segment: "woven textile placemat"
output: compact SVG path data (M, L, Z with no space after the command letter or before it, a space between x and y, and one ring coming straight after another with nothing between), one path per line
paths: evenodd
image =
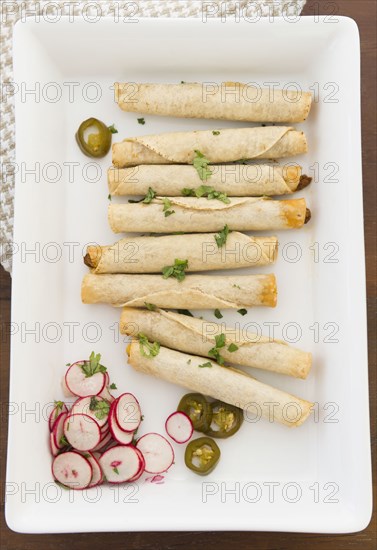
M248 17L263 16L281 16L294 17L300 14L307 0L211 0L211 2L202 0L136 0L138 17L201 17L204 9L214 17L218 17L226 13L228 17L233 13L247 12ZM2 90L13 81L12 54L12 38L13 26L20 18L28 16L35 17L39 13L42 17L49 9L53 10L59 8L60 15L79 16L85 11L85 15L95 17L98 13L102 16L114 14L115 6L120 3L102 0L95 2L90 1L64 0L51 2L47 0L27 0L22 2L8 2L4 1L0 2L1 38L1 76ZM11 95L2 94L1 100L0 135L0 149L2 168L1 198L0 211L1 222L0 233L0 262L6 270L11 273L12 263L13 216L14 176L8 168L14 160L15 145L14 138L14 101Z

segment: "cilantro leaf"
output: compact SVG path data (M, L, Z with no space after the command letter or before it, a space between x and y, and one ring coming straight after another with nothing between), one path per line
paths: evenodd
M215 240L218 247L219 248L220 248L226 243L229 232L229 228L228 225L225 225L223 229L216 235L215 236Z
M218 364L223 365L225 360L224 359L221 355L219 351L219 350L225 346L226 338L224 333L220 333L222 334L215 336L215 346L208 351L208 355L214 358Z
M64 434L63 434L60 439L59 442L60 445L65 446L69 446L69 443L66 438Z
M199 368L212 368L212 366L211 362L208 362L198 365Z
M225 346L225 340L226 340L224 332L219 335L215 336L215 340L216 346L217 348L221 348Z
M214 130L213 129L212 134L215 136L220 135L220 131Z
M183 188L181 191L182 195L185 196L195 196L195 190L192 188Z
M215 309L214 312L214 316L218 319L224 318L223 317L223 316L220 310L219 309Z
M146 204L152 203L151 202L156 196L156 192L150 187L149 186L147 194L143 200L141 201Z
M150 186L146 195L146 196L140 199L130 199L129 198L128 203L134 203L134 204L142 202L146 204L150 204L152 200L156 197L156 193Z
M151 311L155 311L156 309L156 305L151 303L145 302L144 303L147 309Z
M86 378L90 377L100 372L104 373L107 371L106 367L100 364L101 355L99 354L95 355L94 351L93 351L90 356L89 361L86 361L81 365L80 366Z
M94 396L92 396L90 400L89 410L96 413L95 414L96 418L100 420L101 420L108 416L109 411L110 407L109 403L105 400L100 400L98 399Z
M113 467L114 474L115 473L119 475L119 471L117 467Z
M196 150L195 151L196 155L193 160L193 165L202 181L206 181L212 174L212 171L208 168L209 161L200 151Z
M198 198L206 197L209 200L218 200L226 204L228 204L231 202L225 193L217 191L212 186L202 185L195 189L191 188L182 188L181 192L183 196L194 196Z
M160 348L160 344L157 342L150 343L146 335L139 333L138 337L139 339L140 352L143 357L151 358L157 356L159 352Z
M115 124L112 124L112 125L108 127L109 131L113 134L119 133L117 132L119 131L115 128Z
M237 310L238 313L243 316L247 314L247 310L244 308Z
M194 316L189 310L185 309L179 309L176 311L180 314L186 315L187 316L194 317Z
M145 121L144 117L140 117L142 118L137 118L137 122L142 125L145 125Z
M110 389L115 390L117 389L117 387L115 383L111 383L109 387Z
M239 348L236 344L232 343L228 346L227 350L230 352L234 352L238 350Z
M175 259L174 264L175 265L163 267L162 271L162 275L164 279L171 277L176 278L181 283L185 278L185 271L188 267L188 260L183 260Z
M175 213L175 211L170 209L172 205L171 201L166 197L165 197L161 200L163 200L163 210L165 217L167 217Z

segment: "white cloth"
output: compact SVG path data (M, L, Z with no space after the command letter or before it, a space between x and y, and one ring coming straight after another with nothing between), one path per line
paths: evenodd
M299 15L307 0L137 0L131 4L137 4L137 17L201 17L204 8L208 16L218 17L235 13L245 13L250 18L261 16L282 16L290 17ZM58 3L61 15L80 15L84 9L87 16L95 16L99 13L103 16L114 14L114 9L125 4L106 0L90 1L63 0L51 2L47 0L28 0L21 2L1 2L1 8L0 18L2 22L1 43L1 61L2 81L3 85L13 81L12 57L12 36L13 26L21 16L43 12L51 5L51 9L55 9ZM7 271L11 272L12 264L12 257L10 253L12 243L13 227L14 176L4 169L14 160L15 145L14 138L14 105L11 95L1 103L0 115L1 161L3 167L2 173L0 213L1 224L0 229L0 262Z

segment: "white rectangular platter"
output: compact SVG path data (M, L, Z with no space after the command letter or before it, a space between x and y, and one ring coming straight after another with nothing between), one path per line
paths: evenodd
M346 18L300 18L292 22L282 19L251 21L180 19L121 20L103 19L94 24L82 19L17 23L14 44L17 161L12 310L12 347L6 517L9 527L20 532L135 531L172 530L249 530L347 533L365 528L371 515L371 490L360 123L359 35L355 22ZM313 108L307 121L298 127L306 131L310 152L297 160L314 182L297 196L305 196L313 218L302 230L279 232L279 259L273 268L278 284L277 309L254 308L243 318L235 312L224 312L224 321L241 327L254 322L266 336L273 327L275 336L313 353L314 363L310 376L304 381L265 372L251 371L258 379L317 403L311 417L301 428L292 429L264 421L246 422L236 436L221 442L222 460L212 474L202 479L184 467L183 449L176 445L176 461L160 485L143 480L134 486L104 486L84 492L63 491L53 483L45 417L46 404L63 397L60 382L66 364L99 351L120 391L131 391L139 398L145 418L141 431L164 431L164 420L176 407L184 389L136 373L126 364L124 339L118 335L119 311L110 307L82 305L79 286L86 270L82 258L87 243L110 244L116 240L108 225L106 171L111 158L95 163L81 154L73 137L80 123L91 115L117 127L116 141L128 136L171 131L246 126L240 123L147 117L144 127L136 122L139 115L121 112L114 101L112 85L115 80L131 82L238 81L281 87L295 85L314 93ZM212 310L198 313L214 321Z

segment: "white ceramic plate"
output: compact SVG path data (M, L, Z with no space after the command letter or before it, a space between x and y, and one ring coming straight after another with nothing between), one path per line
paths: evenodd
M328 532L349 532L365 528L371 515L371 486L369 432L360 126L359 37L355 22L346 18L303 18L293 23L282 20L249 22L155 19L126 23L106 19L94 24L81 20L37 23L31 20L16 26L14 48L16 99L17 181L12 309L11 411L9 433L6 516L9 527L20 532L47 532L176 530L258 530ZM92 115L118 127L118 137L175 130L230 127L242 124L192 120L181 120L146 116L145 127L136 122L137 115L122 113L113 101L112 82L123 79L129 81L154 81L161 82L237 80L262 84L274 82L280 87L293 82L317 94L309 120L301 126L308 136L309 154L297 159L316 180L302 195L306 197L314 217L303 230L279 233L280 257L274 268L278 283L278 305L276 310L257 308L244 317L226 311L223 319L229 323L258 323L267 335L269 323L276 323L275 336L290 338L299 347L314 352L314 368L306 382L270 373L254 372L259 379L318 403L312 418L296 430L262 421L246 423L235 437L221 442L222 460L213 474L203 479L188 471L183 464L183 449L176 444L176 463L160 485L144 481L135 486L108 487L73 493L60 490L52 481L44 411L47 403L62 397L60 382L66 363L89 355L93 349L100 353L119 389L137 394L145 416L141 433L152 430L163 432L164 420L174 410L184 390L134 372L125 363L125 346L118 334L119 311L106 306L84 306L80 300L80 280L86 271L81 258L86 242L110 243L116 240L108 227L106 169L111 159L100 161L99 177L75 144L74 134L81 121ZM40 163L40 182L25 172ZM25 92L39 88L40 97ZM203 314L213 320L211 311Z

